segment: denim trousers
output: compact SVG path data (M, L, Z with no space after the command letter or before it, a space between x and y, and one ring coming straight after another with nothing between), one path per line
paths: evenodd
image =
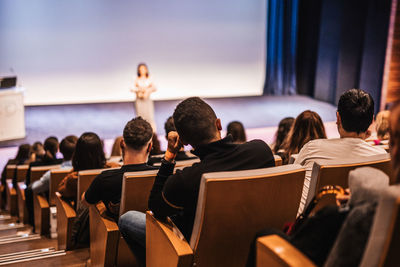
M135 211L129 211L124 214L120 216L118 224L121 234L129 246L141 266L145 266L146 252L146 214L141 212Z

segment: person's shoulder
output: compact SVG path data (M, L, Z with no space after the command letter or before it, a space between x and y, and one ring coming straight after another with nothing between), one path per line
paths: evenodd
M240 145L241 148L261 149L265 149L266 148L270 149L270 148L267 143L262 140L258 139L254 139L254 140L249 141Z
M106 169L99 174L96 178L100 177L101 178L109 177L117 175L120 175L122 172L120 168L116 168L114 169Z

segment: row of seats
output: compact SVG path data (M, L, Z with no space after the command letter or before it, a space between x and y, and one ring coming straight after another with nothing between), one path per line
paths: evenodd
M281 229L284 224L295 220L304 183L305 169L299 165L280 166L283 160L275 156L277 167L247 171L224 172L204 174L201 183L195 223L191 240L185 240L173 223L157 221L147 209L147 202L157 171L125 173L123 181L120 215L130 210L147 211L146 240L147 266L190 266L194 264L202 266L244 266L251 242L256 232L266 227ZM47 170L51 169L50 192L49 199L40 195L34 195L35 219L36 229L43 235L48 235L50 227L50 207L56 205L57 212L58 249L68 249L72 248L71 237L73 221L76 215L75 207L65 200L56 192L59 182L72 170L60 169L56 166L31 167L31 181L39 179ZM119 232L117 223L106 215L104 203L90 206L90 256L92 266L123 266L130 265L136 260ZM388 176L392 177L389 154L355 160L327 161L317 161L314 165L310 192L317 192L322 186L332 184L347 187L347 177L350 170L362 166L372 166L385 172ZM6 188L9 200L9 209L23 221L27 221L24 203L24 183L18 182L17 191L12 186L12 182L8 179ZM80 206L80 197L97 175L103 171L103 169L78 172L78 191L76 205ZM9 165L7 169L7 178L12 177L13 172L17 172L17 177L24 177L21 173L26 167ZM262 239L257 247L261 250L271 249L271 244ZM176 169L192 165L196 159L176 163ZM258 266L274 266L260 262ZM10 209L17 207L17 212Z

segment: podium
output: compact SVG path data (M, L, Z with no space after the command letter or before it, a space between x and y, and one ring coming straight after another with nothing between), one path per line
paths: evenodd
M23 96L24 88L20 87L11 87L13 88L1 89L0 92L0 141L12 140L15 139L24 138L26 135L25 129L24 106Z

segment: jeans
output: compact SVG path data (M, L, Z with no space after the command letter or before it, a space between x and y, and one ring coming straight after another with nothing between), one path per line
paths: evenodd
M118 224L121 234L129 246L134 255L141 266L145 266L146 254L146 214L141 212L135 211L129 211L124 214L120 216Z

